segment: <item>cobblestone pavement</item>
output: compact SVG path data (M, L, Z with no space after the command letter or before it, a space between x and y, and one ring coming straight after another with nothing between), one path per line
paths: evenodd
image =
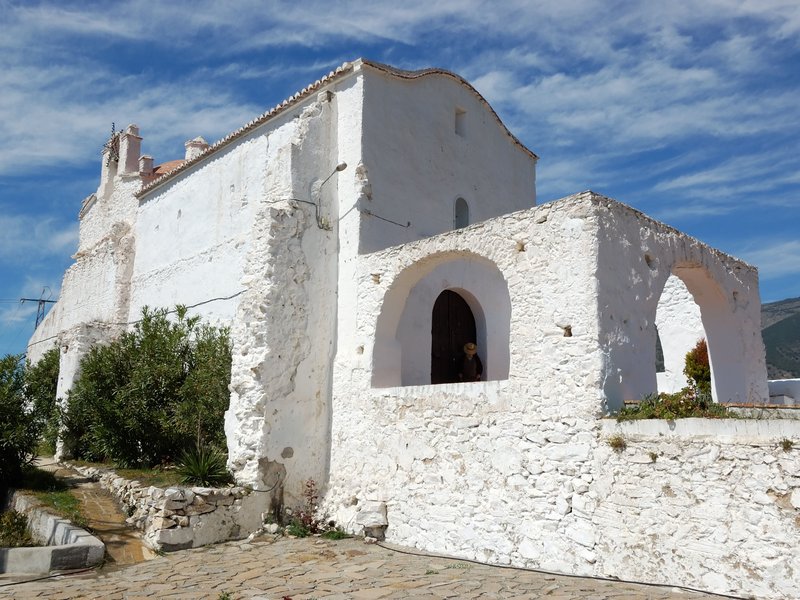
M527 571L482 565L451 559L412 555L353 539L341 540L273 538L269 537L251 542L235 542L173 553L134 565L106 567L97 572L0 587L0 598L28 599L32 598L69 599L80 598L125 599L154 598L187 599L229 599L308 600L313 598L332 600L354 599L359 600L412 598L499 599L546 598L552 600L623 600L708 599L720 597L668 588L543 574Z

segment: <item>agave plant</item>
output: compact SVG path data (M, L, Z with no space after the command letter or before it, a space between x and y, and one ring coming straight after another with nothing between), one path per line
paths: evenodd
M231 482L231 477L226 466L226 457L224 453L214 446L207 446L199 445L192 449L184 451L176 470L182 476L182 483L207 486L218 486Z

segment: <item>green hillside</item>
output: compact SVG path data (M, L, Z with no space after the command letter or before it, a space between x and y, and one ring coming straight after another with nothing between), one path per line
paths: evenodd
M763 339L766 350L766 358L769 378L800 378L800 297L763 305L762 310Z

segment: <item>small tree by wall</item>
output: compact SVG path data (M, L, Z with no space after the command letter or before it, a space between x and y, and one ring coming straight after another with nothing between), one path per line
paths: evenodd
M700 339L693 349L686 354L684 372L690 387L694 387L698 393L711 394L711 369L708 354L707 345L705 339Z
M166 309L143 309L142 318L133 328L108 345L94 346L80 363L80 374L69 395L65 421L65 445L74 456L94 460L111 460L120 466L146 466L175 461L185 449L206 444L222 446L224 442L223 417L229 402L228 385L230 381L231 351L228 330L200 324L198 317L187 318L185 307L176 307L176 319L170 319Z

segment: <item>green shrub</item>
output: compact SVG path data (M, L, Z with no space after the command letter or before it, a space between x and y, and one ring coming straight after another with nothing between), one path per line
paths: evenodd
M0 547L9 548L39 546L33 540L30 533L27 528L27 516L14 510L10 510L0 514Z
M685 361L684 374L686 375L689 386L695 388L699 393L711 395L711 371L708 354L707 345L704 338L697 342L695 347L686 354Z
M671 419L694 417L721 418L733 416L726 407L713 402L710 393L703 393L691 387L686 387L673 394L664 393L647 395L637 405L623 408L617 415L618 421L642 419Z
M80 363L80 374L68 396L68 407L64 420L66 429L64 438L68 449L75 457L98 461L111 460L121 467L151 466L176 460L184 448L224 441L223 418L228 405L231 357L228 330L201 325L197 317L187 318L185 307L176 307L176 319L169 319L166 309L152 310L144 307L141 320L132 329L108 345L94 346Z
M177 471L181 478L182 483L187 484L209 486L213 487L222 485L231 482L231 477L227 469L225 454L213 446L198 446L193 449L184 452L178 465Z
M25 395L33 409L42 431L40 449L52 455L55 451L59 432L60 420L59 409L56 398L59 369L60 352L58 348L52 348L46 352L36 364L32 365L30 361L26 361L24 375Z
M21 355L6 355L0 361L0 496L4 496L7 488L19 481L23 468L33 460L41 429L41 421L26 398L24 392L24 371Z
M334 527L322 533L321 537L326 539L335 540L347 539L353 537L347 533L339 527Z

